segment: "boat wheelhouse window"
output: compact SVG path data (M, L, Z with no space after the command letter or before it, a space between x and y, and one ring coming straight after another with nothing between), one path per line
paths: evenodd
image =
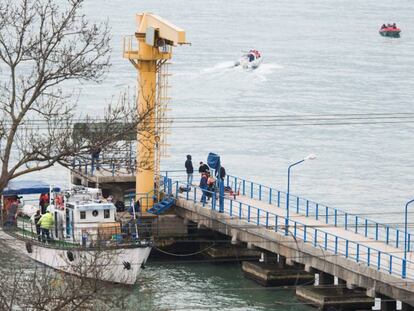
M84 211L80 211L80 219L86 219L86 212Z
M109 209L105 209L104 212L104 218L110 218L110 210Z
M94 217L98 216L99 212L98 210L94 210L92 213L92 214Z

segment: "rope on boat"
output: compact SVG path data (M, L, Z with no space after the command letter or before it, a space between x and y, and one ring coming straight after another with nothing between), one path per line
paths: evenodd
M216 243L213 243L213 244L209 246L204 249L193 253L185 254L181 254L171 253L163 250L155 246L152 247L154 248L158 251L165 254L178 257L184 257L193 256L202 253L216 245Z

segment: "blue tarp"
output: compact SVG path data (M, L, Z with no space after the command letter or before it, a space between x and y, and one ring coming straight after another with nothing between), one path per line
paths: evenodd
M209 167L215 170L217 170L220 165L220 156L214 153L210 152L207 159L207 163Z
M17 181L12 180L8 184L6 188L4 189L2 194L5 196L17 195L34 194L48 193L50 190L50 186L46 183L41 181L21 180ZM60 188L54 186L53 191L60 191Z

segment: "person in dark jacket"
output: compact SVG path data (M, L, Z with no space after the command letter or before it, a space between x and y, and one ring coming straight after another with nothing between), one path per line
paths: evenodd
M223 180L224 180L225 176L226 176L226 172L224 167L222 165L220 168L220 179ZM215 174L215 175L218 179L218 172L216 169Z
M199 187L201 188L202 192L201 201L202 203L206 203L206 191L208 187L208 182L207 184L208 178L206 173L203 173L201 178Z
M187 155L187 160L185 161L185 165L187 176L187 187L191 186L193 181L193 174L194 170L193 168L192 159L191 155Z
M209 166L201 161L200 164L199 168L199 172L200 174L208 172L210 170Z

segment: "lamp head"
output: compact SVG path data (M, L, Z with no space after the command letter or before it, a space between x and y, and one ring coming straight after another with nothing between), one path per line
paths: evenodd
M304 158L305 162L307 160L312 160L316 159L316 155L314 154L310 154Z

